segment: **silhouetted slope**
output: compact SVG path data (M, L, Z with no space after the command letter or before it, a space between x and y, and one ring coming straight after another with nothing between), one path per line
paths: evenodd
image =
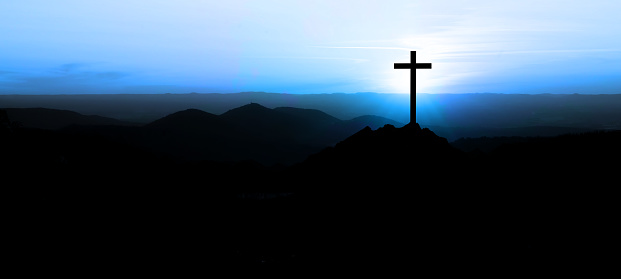
M331 250L330 255L323 255L325 266L347 269L365 266L371 270L399 270L413 261L425 262L437 255L430 247L434 246L440 250L457 245L453 240L441 242L432 235L446 234L443 230L451 230L450 226L437 227L433 218L441 218L449 222L463 222L460 217L448 211L464 204L463 190L455 186L467 177L467 170L461 168L467 161L463 153L451 147L445 139L438 136L428 129L421 129L418 124L409 124L399 129L389 124L376 130L367 127L337 144L314 155L292 169L295 177L304 177L300 196L319 206L313 208L309 229L314 237L309 242L309 254ZM420 260L420 256L429 258Z
M392 125L396 127L401 127L405 124L390 119L379 116L371 115L363 115L346 121L346 125L352 127L359 127L358 131L366 126L368 126L374 130L382 127L387 124Z
M145 125L148 128L158 129L179 130L191 129L196 130L201 130L217 123L219 117L213 114L196 109L188 109L174 113Z
M149 124L143 129L148 133L147 140L152 149L165 151L181 158L196 160L234 161L247 160L254 160L267 165L278 163L288 164L302 160L308 155L318 150L325 145L325 141L300 141L312 131L308 131L308 123L301 122L280 112L262 106L258 104L250 104L229 111L218 116L197 110L187 110L173 114Z
M507 128L470 127L452 127L430 126L426 126L440 136L447 138L448 142L453 142L463 138L467 139L470 138L493 137L512 137L516 136L521 137L551 137L571 133L581 133L594 131L596 129L567 127L547 126L531 126Z
M333 125L337 124L341 122L341 120L326 113L322 111L313 109L305 109L289 107L278 107L273 110L279 112L285 114L290 117L294 117L295 118L302 123L307 123L312 126L313 125Z
M621 131L597 131L587 133L562 135L562 136L543 138L523 138L519 141L500 145L490 153L490 157L502 162L515 169L527 168L531 170L528 177L537 173L542 176L537 182L546 185L546 180L552 180L547 182L564 183L584 183L603 182L613 172L617 165L613 158L621 157Z
M247 121L249 115L253 115L260 116L260 118L264 118L268 121L272 121L276 120L278 114L275 114L272 109L267 108L259 104L255 103L249 103L251 104L244 105L230 110L220 115L224 119L231 121L237 122L242 121Z
M306 144L316 144L325 145L331 141L340 140L350 135L338 129L343 127L343 121L317 110L286 107L282 107L271 109L265 107L259 104L252 103L247 105L228 111L220 116L220 118L249 134L248 136L258 140L275 139Z
M232 161L245 160L255 160L268 165L279 163L289 164L299 162L309 155L335 143L358 131L357 125L364 125L366 119L375 124L385 121L390 123L389 119L365 117L353 122L343 121L317 110L289 108L280 108L270 109L254 102L228 111L218 116L197 110L188 110L175 113L146 125L143 129L149 134L142 138L152 149L165 151L184 158Z
M617 236L610 221L616 218L618 201L617 176L619 165L616 158L621 157L621 131L609 131L567 135L548 138L534 138L499 146L486 157L497 166L493 168L499 184L505 186L511 195L522 200L516 205L526 225L522 231L531 244L538 260L543 261L547 258L552 258L581 265L596 263L600 266L611 264L610 260L607 256L609 249L619 249L615 243Z
M422 129L416 124L409 124L401 128L396 128L391 125L387 125L374 131L370 127L366 127L350 137L339 143L333 148L329 148L308 158L304 163L304 167L315 168L332 171L359 172L369 171L378 173L385 172L396 173L417 171L437 167L440 162L444 163L443 168L451 166L463 159L463 154L449 145L446 139L439 137L428 129Z
M41 108L8 108L6 110L9 116L12 120L17 122L24 127L30 128L49 129L58 129L73 125L133 125L133 124L121 121L111 118L92 115L83 115L72 111Z
M488 154L473 158L449 146L446 140L428 130L409 124L402 128L388 126L375 130L366 128L336 145L312 156L293 168L296 177L305 177L300 195L313 205L309 229L314 237L306 247L310 254L330 250L334 256L325 256L326 262L336 266L368 267L377 266L396 268L415 262L423 269L442 270L447 264L459 270L487 270L491 264L502 269L525 271L554 266L558 262L582 264L597 257L598 263L611 261L600 254L607 249L614 238L611 222L617 201L615 175L618 164L610 158L621 157L621 132L599 132L507 142Z
M221 119L235 126L239 131L243 131L249 137L256 141L261 141L267 139L291 140L294 135L303 129L302 125L294 119L274 110L255 103L251 103L228 111L219 116Z
M8 109L7 117L11 116L11 124L27 128L58 129L69 133L99 135L108 140L143 148L162 155L167 154L179 160L204 160L227 161L254 160L266 165L295 163L304 160L307 156L335 143L358 131L365 121L357 121L353 124L336 118L317 110L292 108L288 107L272 109L253 103L229 111L221 115L216 115L197 109L189 109L176 112L141 127L129 125L120 121L103 117L82 115L74 112L48 109Z

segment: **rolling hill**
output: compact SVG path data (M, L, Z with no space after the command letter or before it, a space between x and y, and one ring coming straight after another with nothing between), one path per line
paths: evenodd
M133 126L129 123L110 118L95 116L87 116L71 111L48 109L7 109L9 117L13 122L23 123L23 128L32 128L58 130L67 133L95 135L113 141L131 145L182 161L189 160L236 161L253 160L267 165L280 164L290 164L302 161L309 155L338 142L367 126L376 127L386 124L401 126L404 125L392 120L375 116L363 116L348 120L341 120L318 110L281 107L270 109L254 102L217 115L197 109L187 109L175 112L142 126Z
M175 113L145 125L143 130L150 136L146 136L150 148L165 151L184 158L226 161L253 160L269 165L277 163L290 164L301 161L308 155L334 144L367 126L376 126L386 124L403 125L395 121L379 117L366 116L347 121L341 120L318 110L283 107L270 109L254 102L228 111L218 116L197 110L187 110Z
M112 118L95 115L84 115L73 111L43 108L7 108L6 111L10 119L16 122L20 125L28 128L51 129L58 129L73 125L118 125L120 126L137 125L132 123L122 121Z

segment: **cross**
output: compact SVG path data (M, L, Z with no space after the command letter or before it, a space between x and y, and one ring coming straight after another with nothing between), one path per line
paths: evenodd
M394 63L394 69L410 69L410 123L416 123L416 69L432 69L432 63L416 63L416 51L411 51L411 59L410 63Z

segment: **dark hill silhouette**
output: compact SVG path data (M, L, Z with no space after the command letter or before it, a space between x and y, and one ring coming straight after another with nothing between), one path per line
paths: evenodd
M605 250L614 238L609 220L614 218L615 190L611 184L617 165L609 159L621 156L621 133L616 131L577 134L546 138L506 141L491 152L475 157L452 148L445 139L409 123L401 129L388 125L376 130L366 128L336 145L310 157L302 163L293 167L294 177L305 177L306 186L300 192L301 197L321 206L313 208L312 215L315 222L308 226L313 238L306 247L310 253L322 254L332 266L376 266L396 268L409 262L418 262L423 269L441 270L447 264L459 270L486 270L490 264L500 268L523 271L555 265L550 258L566 263L585 264L590 256ZM417 254L411 258L402 256L410 252ZM321 253L331 250L334 258ZM608 262L604 257L598 257L597 262Z
M416 124L409 124L401 128L396 128L389 124L374 131L368 126L341 142L332 148L328 148L319 153L309 157L304 163L308 168L331 172L346 172L351 174L368 171L375 172L394 172L399 173L418 169L423 170L437 168L440 162L444 164L443 168L453 166L463 160L463 153L449 145L447 140L436 135L428 129L422 129Z
M514 211L514 215L524 219L525 224L522 230L537 253L536 258L542 261L552 257L583 266L596 262L601 266L607 266L611 261L604 256L611 247L619 247L613 243L615 238L610 220L615 218L618 196L615 182L618 165L613 158L621 157L621 131L599 131L590 133L571 134L546 138L525 138L500 145L484 157L496 166L490 170L498 177L497 181L506 184L507 194L522 200L515 205L520 211Z
M229 123L218 116L196 110L185 110L149 127L78 126L57 130L18 128L0 133L0 145L4 150L0 167L3 171L9 211L11 239L19 245L16 254L25 258L37 253L50 262L62 251L81 257L75 261L86 264L112 258L138 265L144 263L204 267L204 257L212 257L212 262L232 270L273 268L299 274L321 269L365 273L370 269L443 273L449 269L463 274L472 269L487 270L491 266L519 272L532 267L552 267L555 259L574 266L584 265L588 257L602 263L612 262L608 252L614 251L617 204L616 183L617 164L612 160L621 157L620 132L599 132L505 143L479 157L473 157L450 146L446 140L415 124L398 128L388 125L376 130L365 128L292 167L284 169L266 168L249 161L233 163L174 161L153 151L169 142L172 146L188 146L188 152L197 152L196 145L209 143L209 137L185 132L176 135L175 129L185 130L182 123L196 121L195 128ZM263 193L277 191L272 199L237 199L239 193ZM137 144L151 139L151 150ZM268 109L254 106L261 113L273 113ZM13 119L3 116L2 123L12 123ZM218 145L218 151L235 146Z
M271 141L278 140L279 141L286 140L290 143L297 143L305 145L320 145L324 147L333 144L358 131L361 127L351 126L345 121L338 119L318 110L308 109L301 109L289 107L282 107L271 109L253 103L229 111L221 115L221 118L227 121L238 128L238 130L248 133L247 137L260 141L270 140Z
M534 172L542 174L542 178L553 179L559 183L568 183L572 181L576 183L582 180L585 184L597 182L603 183L607 176L613 172L616 164L606 159L621 156L621 131L596 131L587 133L569 134L553 137L525 138L504 144L499 146L491 152L490 156L516 167L520 164L528 165ZM571 174L571 176L560 175L566 172ZM557 173L558 177L554 177L553 173Z
M5 135L11 132L11 122L7 112L4 110L0 109L0 133L3 135Z
M333 125L339 123L341 120L326 113L322 111L313 109L304 109L289 107L278 107L273 110L287 115L290 117L294 117L305 123L309 123L311 125Z
M187 158L234 161L251 159L269 165L276 163L289 164L302 161L308 155L330 146L356 132L366 125L376 125L381 122L396 123L390 119L365 117L350 121L344 121L317 110L284 107L271 109L255 103L251 103L228 111L218 116L195 110L189 110L176 113L146 125L145 129L153 133L147 136L152 148L159 149Z
M244 119L248 115L274 115L272 110L257 103L249 103L251 104L244 105L230 110L220 115L223 117L232 120L239 119Z
M189 109L171 114L141 127L132 128L108 126L83 126L73 125L65 131L97 133L110 139L117 140L147 149L157 153L168 154L179 160L195 160L232 161L253 160L265 165L298 163L311 154L332 145L358 131L366 125L378 125L383 122L390 123L397 123L389 119L367 116L348 121L341 120L317 110L286 107L271 109L255 103L251 103L231 110L220 115L216 115L196 109Z
M195 140L204 140L208 138L220 137L225 138L233 138L239 134L229 125L218 116L198 109L187 109L189 110L180 111L167 116L145 125L142 130L148 133L148 140L154 142L160 140L178 138L186 138L191 141L193 137L200 137ZM207 139L203 144L208 144L211 142Z
M219 116L221 119L235 126L239 132L244 131L246 137L250 137L255 141L261 141L268 139L293 140L295 136L302 132L307 123L299 122L299 118L289 117L285 114L275 110L267 108L259 104L252 103L228 111Z
M140 127L114 119L96 116L87 116L68 111L49 109L7 109L7 117L11 117L13 123L20 124L26 128L53 129L73 133L97 134L110 140L139 147L160 154L167 154L178 160L204 160L227 161L254 160L266 165L281 164L290 164L302 161L309 155L335 143L356 132L367 125L375 126L384 121L388 123L396 123L390 119L364 117L349 121L344 121L317 110L286 107L272 109L252 103L218 115L195 109L189 109L176 112Z
M353 127L350 129L354 129L358 131L367 126L372 129L375 130L382 127L387 124L397 127L405 126L403 124L393 120L379 116L371 115L364 115L352 119L347 121L347 125Z
M472 127L452 127L430 126L426 126L437 134L446 138L451 142L457 141L461 139L488 137L512 137L516 136L523 137L550 137L572 133L581 133L593 131L597 129L591 128L568 127L552 126L530 126L507 128Z
M437 254L429 247L434 246L441 250L457 244L450 241L441 242L432 235L446 233L440 230L418 227L423 224L429 225L434 217L461 222L461 217L449 214L447 210L464 205L458 198L464 191L453 187L450 183L461 183L456 177L465 178L468 171L460 168L466 165L467 159L464 153L450 146L446 139L439 137L428 129L421 129L418 124L409 124L399 129L389 124L376 130L367 127L330 148L325 149L292 168L295 177L305 177L304 186L300 191L300 196L312 203L322 205L313 212L314 223L308 227L313 237L309 242L309 253L322 253L321 251L334 249L329 255L323 255L328 266L347 269L365 265L371 269L388 270L398 270L411 261L427 261L409 253L425 251L430 258Z
M9 116L13 121L18 122L24 127L30 128L49 129L58 129L73 125L116 125L125 126L134 124L118 120L111 118L94 115L83 115L72 111L42 108L9 108L5 110Z
M207 126L215 124L218 120L217 121L218 116L201 110L195 109L189 109L177 112L169 115L165 117L152 122L144 126L148 128L159 129L203 129Z

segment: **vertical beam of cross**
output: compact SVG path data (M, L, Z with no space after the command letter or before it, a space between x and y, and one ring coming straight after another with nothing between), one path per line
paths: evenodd
M394 63L394 69L410 69L410 123L416 123L416 69L432 69L432 63L416 63L416 51L411 51L411 59L410 63Z

